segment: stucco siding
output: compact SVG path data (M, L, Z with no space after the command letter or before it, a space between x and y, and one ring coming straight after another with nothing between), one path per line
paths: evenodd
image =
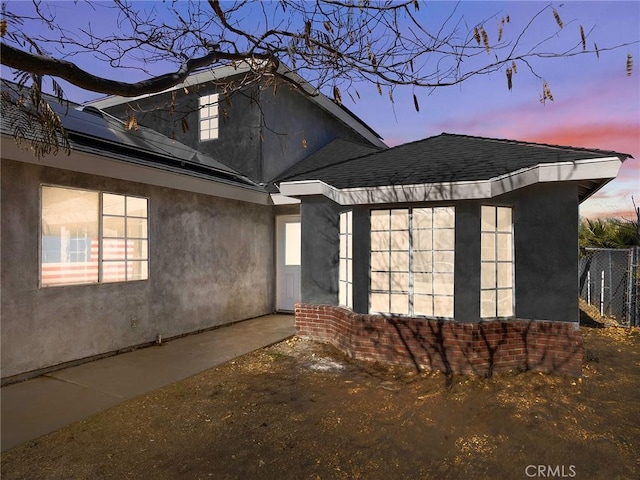
M2 378L54 365L153 341L159 333L165 338L273 312L274 272L274 219L272 207L263 206L209 196L6 160L2 160L1 212L2 216L1 255ZM48 184L142 196L149 198L149 280L124 283L39 288L40 184Z
M480 323L481 251L481 205L513 207L515 291L515 319L560 322L578 322L578 234L578 195L576 183L567 183L532 185L493 199L453 202L456 210L454 301L454 321ZM339 211L346 209L322 197L308 197L301 200L303 253L302 303L337 305L337 286L338 278L337 260L339 253L337 221ZM354 209L354 281L354 313L369 313L370 235L369 217L372 206L360 206ZM393 204L391 208L407 208L408 204ZM435 204L414 204L418 206Z
M333 304L337 306L338 300L339 250L339 220L340 206L321 197L305 198L301 205L301 297L304 302Z
M152 96L134 101L129 106L125 104L106 108L110 114L123 119L134 111L139 124L153 129L179 141L228 166L257 182L267 183L303 159L337 138L363 143L369 143L364 138L321 108L302 93L281 81L278 89L250 87L234 93L227 99L214 84L201 84L197 92L193 91L187 94L182 90ZM219 135L217 139L200 142L199 137L199 96L220 92L219 106Z
M579 322L578 298L578 227L579 217L577 184L573 183L563 184L541 184L518 191L514 213L514 236L516 297L516 317L528 319Z
M480 202L461 202L455 205L455 242L456 248L455 252L454 305L455 319L462 322L478 322L480 318L480 303L481 269L480 261L481 253L480 231L481 225L480 217L481 207Z
M282 83L274 94L274 88L266 89L261 92L261 109L263 113L262 171L262 182L269 182L303 159L307 157L337 138L367 144L368 142L358 134L307 98L304 93L294 89L286 83Z
M260 135L261 129L261 112L256 100L258 94L257 89L249 88L233 95L227 102L221 93L219 99L218 138L201 142L199 138L199 97L221 91L214 85L205 84L200 86L197 92L193 91L187 94L182 90L153 96L131 102L131 106L135 109L138 123L179 141L255 180L259 179L261 175L260 157L261 143ZM106 109L110 114L123 119L132 112L131 107L124 104Z

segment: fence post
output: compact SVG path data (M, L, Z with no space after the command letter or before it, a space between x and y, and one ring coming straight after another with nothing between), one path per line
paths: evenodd
M631 320L632 299L633 281L633 265L634 249L630 248L628 254L627 284L626 301L627 308L626 309L626 323L629 327L633 326Z
M632 262L633 274L632 272L633 280L632 285L633 315L633 326L640 327L640 287L640 273L638 270L639 267L638 262L640 262L640 247L634 247L632 250L633 259Z
M604 285L605 279L605 275L604 270L601 271L600 300L600 315L604 317L604 289L605 289Z
M608 291L609 289L609 300L608 304L609 306L608 311L608 315L612 315L613 290L614 284L613 286L614 278L612 274L612 257L611 250L609 250L608 253L609 260L608 264L609 284Z

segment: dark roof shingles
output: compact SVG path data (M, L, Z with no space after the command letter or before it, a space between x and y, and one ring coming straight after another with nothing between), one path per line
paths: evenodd
M322 169L340 164L345 161L380 151L377 147L352 142L340 139L336 139L331 142L289 169L275 181L278 182L291 177L301 175L311 175L315 172Z
M320 180L337 188L366 187L486 180L544 163L555 163L609 157L625 158L630 156L611 151L588 149L497 139L443 133L443 134L381 151L348 158L336 156L334 161L326 166L321 166L301 172L290 171L283 181L307 180Z

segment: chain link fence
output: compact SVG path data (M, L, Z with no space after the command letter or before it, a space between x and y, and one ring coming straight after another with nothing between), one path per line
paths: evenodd
M580 297L588 303L597 308L601 315L615 319L620 324L626 326L640 326L640 246L626 249L612 249L590 248L584 249L581 256L579 266Z

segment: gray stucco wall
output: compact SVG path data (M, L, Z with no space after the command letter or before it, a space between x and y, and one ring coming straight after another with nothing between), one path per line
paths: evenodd
M455 253L454 302L454 312L456 320L463 322L476 322L480 320L480 257L481 253L480 236L481 224L480 220L481 204L477 202L460 202L455 204L455 239L456 249Z
M175 91L175 104L172 110L172 93L161 94L131 102L131 106L135 109L138 123L162 133L187 145L257 181L262 175L260 161L261 141L260 137L262 116L256 100L259 94L257 89L246 89L233 95L228 103L220 94L219 125L219 135L217 139L199 142L199 97L219 92L219 88L212 84L202 84L199 89L188 94L181 89ZM126 104L105 109L111 114L120 118L126 118L130 108ZM183 129L182 118L187 122L188 130Z
M579 220L578 187L573 183L566 184L541 184L518 191L514 210L516 271L516 317L525 319L579 322L578 293L578 226Z
M166 338L272 312L274 276L274 219L272 207L257 205L170 189L94 176L6 160L2 160L1 219L1 255L2 377L4 377L153 341L158 333ZM41 183L144 196L149 198L150 273L147 281L112 284L39 288L40 187Z
M339 253L339 220L340 206L322 197L309 197L302 201L300 210L301 218L301 300L306 303L331 304L338 305Z
M263 113L263 123L262 162L263 182L269 182L301 160L307 157L337 138L367 144L368 141L321 108L302 92L293 88L286 83L282 83L275 93L272 87L261 92L261 109Z
M563 321L578 321L578 284L577 280L578 264L578 196L577 187L574 183L536 184L487 201L460 202L456 204L456 245L455 312L456 320L467 322L480 322L480 240L479 238L481 205L513 206L515 278L515 316L521 319Z
M361 313L368 313L369 306L370 272L370 262L371 236L370 231L371 227L370 214L370 209L365 206L358 206L353 208L353 236L354 236L352 265L353 267L353 311Z
M578 197L577 186L572 183L534 185L491 200L455 202L456 212L456 246L454 296L455 306L455 320L463 322L480 322L480 217L482 205L513 206L515 269L515 316L520 319L578 322ZM307 303L320 303L337 304L338 267L327 259L339 257L337 215L342 208L326 199L314 198L302 200L303 269L302 284L302 302ZM369 260L370 240L369 207L354 207L354 286L354 312L368 314L369 294Z
M182 90L156 95L131 102L130 106L122 105L106 108L110 114L123 119L134 109L139 124L153 129L179 141L231 167L257 182L266 183L274 179L296 163L310 155L336 138L365 143L369 142L353 130L321 108L308 97L281 80L275 92L273 87L261 89L254 87L233 93L227 100L220 95L219 130L218 139L199 142L199 97L221 91L214 83L206 83L187 94ZM187 130L183 129L183 118L188 126Z

